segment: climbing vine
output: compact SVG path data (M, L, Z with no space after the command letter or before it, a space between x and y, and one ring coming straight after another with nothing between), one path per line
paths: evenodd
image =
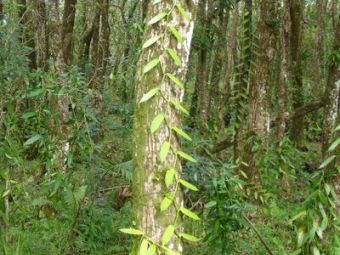
M191 137L181 128L171 123L171 116L164 112L159 112L151 122L149 127L151 135L157 135L156 131L163 128L168 130L168 136L162 144L158 156L160 163L164 163L170 152L174 155L171 165L162 170L162 177L157 180L165 187L163 198L159 206L159 211L164 214L172 205L175 209L175 216L173 222L167 226L162 234L161 242L157 243L139 229L129 228L120 229L121 232L133 235L141 236L138 250L139 254L147 255L160 254L166 254L173 255L180 253L168 245L172 239L184 239L188 241L197 242L198 238L182 231L180 220L182 214L194 220L200 220L199 216L183 206L183 204L176 200L176 195L179 191L181 186L193 191L198 191L197 187L182 178L176 169L179 165L180 158L195 163L196 161L194 158L183 151L178 149L176 145L171 143L177 141L173 137L178 136L192 142ZM158 57L153 58L142 67L142 76L154 71L158 67L161 71L161 75L159 85L151 89L142 95L138 102L140 104L144 104L154 97L161 97L168 109L173 108L181 114L190 115L178 99L172 98L162 91L161 86L166 81L184 93L184 85L180 78L178 78L174 72L169 71L162 61L162 59L169 58L178 69L182 65L182 61L175 49L171 47L163 47ZM147 39L142 46L142 51L155 46L156 42L165 45L162 41L166 36L175 38L178 48L184 47L184 41L183 37L176 26L171 23L174 12L179 12L187 22L190 22L190 16L185 10L181 4L173 1L168 10L163 10L151 18L147 23L147 27L151 27L160 22L165 22L165 27L164 31ZM157 4L162 1L157 0L152 3Z

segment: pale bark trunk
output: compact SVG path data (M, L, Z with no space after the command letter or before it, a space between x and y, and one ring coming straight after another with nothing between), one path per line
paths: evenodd
M181 176L181 166L174 153L180 147L178 139L173 136L169 137L170 133L169 126L181 126L180 113L167 102L164 98L176 100L180 102L183 95L181 91L171 83L169 79L162 80L163 74L159 65L145 75L142 75L142 69L151 59L158 58L161 54L161 61L162 67L165 72L175 74L180 80L184 80L190 49L190 43L192 34L193 22L188 22L177 12L172 12L171 18L171 22L178 30L185 40L184 45L179 46L175 38L167 32L162 39L149 48L142 51L137 68L136 79L135 102L135 110L133 140L133 204L138 228L142 230L146 236L151 238L155 243L161 243L161 238L165 229L169 224L173 224L176 217L176 210L173 205L163 213L158 210L166 188L161 180L157 181L164 174L166 169L172 166L176 166L177 174ZM148 5L147 18L148 20L160 13L167 10L175 3L181 3L177 0L174 1L167 0L159 2L157 5ZM166 22L163 20L158 23L147 27L145 33L145 40L166 31ZM150 133L150 125L154 117L160 113L164 113L167 117L167 121L168 125L163 124L154 135ZM164 162L160 164L159 155L161 145L166 141L170 141L172 148ZM166 47L175 49L182 62L181 66L177 67L165 51ZM159 87L162 95L158 94L144 103L140 103L142 96L155 87ZM167 246L181 254L183 249L181 243L173 238ZM175 196L175 200L178 205L183 205L182 193L178 192ZM181 231L182 226L176 226L178 231ZM190 12L186 5L185 9Z

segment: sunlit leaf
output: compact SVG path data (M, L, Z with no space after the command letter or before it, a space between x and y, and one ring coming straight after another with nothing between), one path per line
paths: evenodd
M35 135L28 139L24 144L24 146L25 146L33 144L42 138L42 136L38 134L36 135Z
M334 155L333 155L329 157L324 161L323 162L320 166L319 169L321 169L325 167L329 164L334 160L336 156Z
M180 89L184 90L184 86L182 82L177 78L173 75L169 73L165 74L168 75L166 76L170 78L170 80L172 80Z
M183 158L194 163L198 162L194 159L194 158L182 151L177 151L177 154Z
M173 225L169 225L165 230L162 237L162 243L163 245L167 245L171 239L174 234L175 227Z
M147 253L148 247L148 241L145 239L143 239L142 243L141 243L139 251L139 255L145 255Z
M203 206L206 208L210 208L216 206L217 202L215 201L211 201L207 203Z
M185 187L193 191L198 191L198 188L192 184L182 179L180 179L179 182Z
M154 255L156 252L156 246L153 244L152 243L149 247L149 248L146 253L145 255Z
M177 127L172 127L172 128L177 134L190 141L192 141L191 137L181 129Z
M179 11L182 15L188 22L190 21L190 17L189 15L180 4L176 4L176 8L177 7Z
M152 60L146 64L143 68L143 74L145 74L151 70L158 65L160 61L159 58L156 58Z
M174 36L177 40L179 43L183 43L183 39L181 35L178 31L174 26L169 26L169 29Z
M329 151L333 151L340 143L340 137L336 139L331 145L328 150Z
M160 205L160 210L161 212L166 210L171 205L172 201L172 199L171 199L167 196L165 196L162 201Z
M175 174L175 169L173 168L169 168L171 169L168 169L165 175L165 181L166 187L168 187L172 184Z
M159 89L159 87L155 87L157 88L154 88L149 91L145 94L143 95L140 101L140 103L146 102L147 101L153 97L154 95L158 93Z
M189 112L178 102L174 100L171 100L169 101L173 104L175 108L187 115L189 115Z
M143 49L147 48L151 46L156 42L158 41L161 36L156 36L154 37L153 37L149 39L144 43L142 47Z
M183 207L179 209L181 210L180 211L185 215L194 220L200 220L200 218L194 213L188 209Z
M141 231L137 229L129 228L122 228L124 229L120 229L120 231L126 234L135 235L141 235L145 234Z
M167 48L167 51L171 57L174 61L177 66L180 66L182 62L181 61L175 50L171 49L172 48Z
M192 242L196 242L200 240L196 237L186 233L181 233L179 236L187 240Z
M170 147L170 143L166 141L162 144L160 151L160 161L163 162L164 162L168 154Z
M158 114L154 119L152 122L150 127L151 133L153 133L158 130L158 129L163 122L165 118L164 114L160 113L162 114Z
M166 12L162 12L152 18L148 21L147 25L151 25L156 23L158 22L166 16L167 14Z

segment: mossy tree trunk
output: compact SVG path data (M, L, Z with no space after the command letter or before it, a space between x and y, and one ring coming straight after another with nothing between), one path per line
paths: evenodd
M175 38L168 32L152 46L142 51L137 66L135 96L135 109L133 135L133 208L138 227L156 243L161 243L162 234L167 226L173 223L176 217L176 209L172 204L168 210L161 213L159 207L166 188L162 181L166 170L170 167L176 166L177 174L181 176L181 166L174 153L180 146L178 138L170 135L170 126L181 126L180 112L171 105L168 100L174 100L181 102L184 93L168 79L163 79L163 70L167 73L173 73L179 79L184 81L190 49L193 26L193 22L189 22L175 9L171 15L170 22L179 32L183 37L184 41L182 45L178 44ZM173 3L178 4L183 2L178 0L165 0L156 4L148 5L146 19L149 20L164 11L169 11ZM165 18L159 22L147 27L144 36L146 40L167 31L167 23ZM162 112L167 119L153 135L150 131L150 125L154 118ZM165 141L170 141L171 149L163 162L160 161L160 148ZM143 67L153 59L160 57L160 64L147 73L143 75ZM177 67L174 62L167 53L166 48L175 49L182 63ZM140 103L141 99L147 92L157 87L161 90L157 94L146 102ZM178 240L168 244L172 249L182 254L182 247ZM182 192L178 191L174 198L178 205L182 205ZM192 13L192 6L183 6L188 13Z
M294 111L303 105L303 91L302 68L301 56L302 52L302 31L303 29L302 22L304 6L304 0L290 0L291 31L290 43L291 65L291 74L293 85L293 107ZM297 148L302 148L304 145L304 116L299 116L294 118L292 123L291 138Z
M271 69L274 63L274 59L276 52L276 46L277 22L278 24L277 15L278 7L276 2L271 0L261 0L259 4L258 18L256 31L258 48L255 49L258 53L254 58L255 65L252 72L250 84L248 107L249 110L248 119L247 142L245 148L245 158L248 165L246 168L246 172L249 182L256 185L260 183L260 176L258 162L260 157L266 149L267 145L270 126L270 98L271 86L273 79ZM259 148L254 151L255 147Z

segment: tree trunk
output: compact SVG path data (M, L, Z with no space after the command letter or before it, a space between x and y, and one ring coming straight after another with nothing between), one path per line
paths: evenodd
M152 46L142 51L138 64L136 75L135 108L133 139L133 195L134 213L136 217L138 227L154 242L160 244L165 228L176 221L176 207L172 204L164 213L158 210L166 188L162 181L165 171L171 167L175 168L178 176L181 176L181 166L176 154L180 147L178 138L172 134L170 127L176 126L181 128L180 112L170 104L169 100L180 102L183 97L183 92L168 78L163 79L165 73L172 73L180 80L184 81L190 49L193 22L188 22L178 11L172 11L169 22L175 26L184 39L184 45L179 45L174 37L168 32ZM168 12L173 4L181 4L180 0L164 0L155 5L149 5L147 12L147 21L164 11ZM167 31L165 18L155 24L147 26L145 33L145 40ZM167 119L153 135L150 131L150 125L154 118L162 112ZM167 246L181 255L183 249L179 239L172 238ZM162 143L169 141L172 147L162 163L159 156ZM152 60L159 57L161 63L145 74L142 73L143 68ZM167 53L166 48L171 48L175 50L182 63L177 67L172 59ZM140 102L143 95L155 88L159 88L158 93L146 102ZM178 206L183 204L182 193L178 190L173 199ZM183 227L176 225L176 231L181 231ZM188 6L184 6L187 12L192 13Z
M243 23L243 33L239 43L241 48L240 51L240 57L238 65L236 68L235 100L235 113L236 117L235 122L236 126L234 140L234 159L235 163L238 159L242 160L242 151L243 129L244 123L246 119L247 112L246 111L247 106L248 90L249 79L251 66L252 52L252 42L253 38L252 33L252 7L253 3L252 0L245 0Z
M246 168L246 173L248 176L248 181L253 184L260 184L260 176L258 163L259 157L267 148L268 137L270 126L270 103L269 105L271 86L273 79L271 72L276 52L276 45L277 15L278 7L276 2L271 0L260 0L259 7L256 35L257 33L257 42L259 54L254 57L255 65L251 76L249 97L248 110L249 108L247 142L245 151L246 155L245 158L248 165ZM255 152L254 149L255 146L259 148Z
M46 8L46 4L45 0L40 0L37 7L38 11L38 24L37 43L38 63L38 65L42 70L47 71L48 67L47 65L48 57L48 40L47 23Z
M302 20L303 16L304 0L290 0L291 31L290 45L291 63L291 73L294 90L293 95L293 109L295 110L303 105L303 93L302 70L301 54L302 52ZM304 145L304 116L294 118L292 128L291 138L297 148L302 148Z
M285 116L286 108L286 102L288 83L288 74L289 44L290 19L289 0L284 0L284 7L282 21L281 26L281 43L280 47L281 47L280 51L281 57L280 55L281 66L279 78L278 99L278 117L277 134L277 138L280 142L283 138L286 126Z
M331 56L328 72L328 77L326 89L324 99L324 114L322 134L322 150L324 158L328 157L330 153L327 153L328 148L333 137L334 131L338 117L339 109L339 98L340 80L339 61L339 57L335 55L338 54L340 47L340 16L338 16L338 20L334 40L332 58Z

